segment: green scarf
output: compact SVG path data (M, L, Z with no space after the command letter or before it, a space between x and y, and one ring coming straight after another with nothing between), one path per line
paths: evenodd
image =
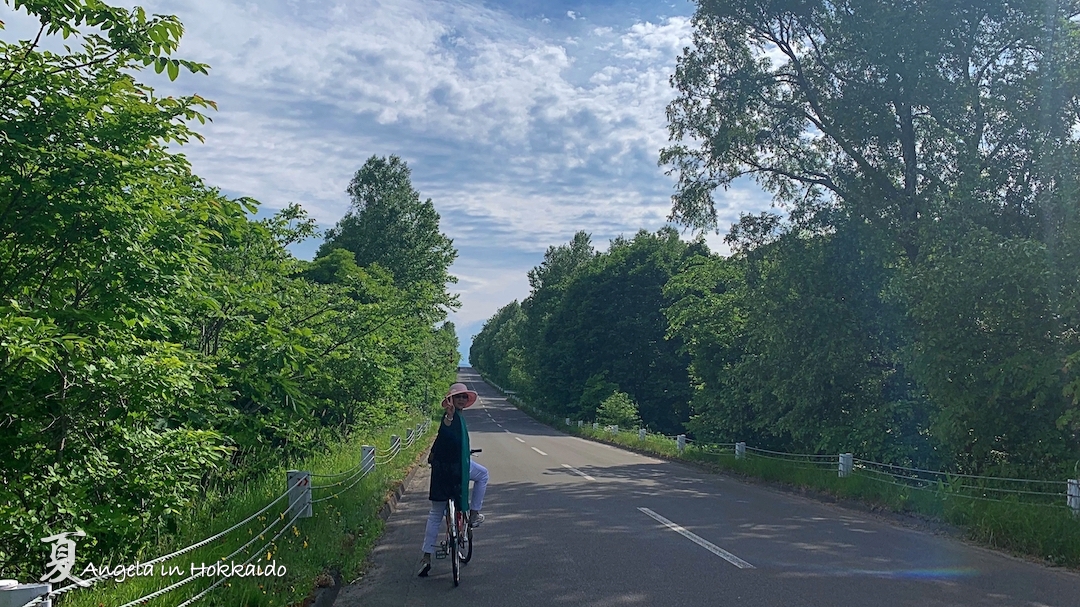
M463 415L458 411L456 417L461 421L462 470L461 498L459 502L459 507L462 512L467 512L469 509L469 491L471 458L469 436L466 423Z

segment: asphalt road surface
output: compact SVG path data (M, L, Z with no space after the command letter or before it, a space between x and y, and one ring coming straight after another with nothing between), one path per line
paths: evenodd
M426 516L429 475L426 466L415 475L373 554L373 565L361 580L341 590L336 607L433 606L507 607L552 605L631 606L662 605L729 605L735 607L861 606L1080 607L1080 575L1031 563L945 537L892 524L871 515L565 435L536 422L506 402L474 372L465 368L458 378L480 394L480 401L465 412L473 447L484 449L476 458L491 471L483 525L475 530L474 559L462 569L460 587L452 587L449 559L435 560L429 578L416 578Z

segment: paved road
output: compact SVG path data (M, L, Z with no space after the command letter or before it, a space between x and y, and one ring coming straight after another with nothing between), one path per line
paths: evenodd
M475 531L475 558L463 569L461 587L452 588L448 560L436 560L430 578L415 577L427 507L427 468L416 475L373 554L374 566L357 584L344 588L335 605L342 607L447 605L509 607L532 605L727 605L743 607L858 606L1080 607L1080 575L1037 565L920 531L894 526L861 513L568 436L535 422L502 399L467 368L458 378L480 393L481 400L466 412L474 448L484 449L477 459L489 468L491 479L485 505L486 523Z

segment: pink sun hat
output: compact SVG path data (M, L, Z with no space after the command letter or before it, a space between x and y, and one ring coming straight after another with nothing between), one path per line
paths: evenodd
M451 385L446 397L442 400L446 401L456 394L466 394L468 398L465 405L461 408L467 408L474 404L477 400L478 396L476 392L468 389L464 383L455 383Z

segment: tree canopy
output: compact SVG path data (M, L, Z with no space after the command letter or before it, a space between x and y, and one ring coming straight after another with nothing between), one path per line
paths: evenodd
M917 257L925 232L944 215L955 213L1008 236L1035 237L1046 222L1060 220L1062 200L1075 200L1076 127L1080 120L1076 94L1080 87L1080 3L1073 1L891 0L808 1L702 0L694 17L694 41L679 60L672 82L679 94L667 109L672 143L660 155L679 179L671 215L678 221L701 228L715 227L716 215L711 193L742 176L751 176L784 203L805 213L834 204L891 236L911 261Z
M347 189L351 199L351 208L328 234L317 255L323 257L335 249L352 251L358 264L364 266L377 264L390 272L396 286L405 289L426 285L435 287L437 292L445 292L445 284L457 281L448 271L457 254L451 240L439 231L439 216L431 199L421 200L411 181L411 171L403 160L396 156L382 158L372 155L355 174ZM442 302L449 305L452 299Z

